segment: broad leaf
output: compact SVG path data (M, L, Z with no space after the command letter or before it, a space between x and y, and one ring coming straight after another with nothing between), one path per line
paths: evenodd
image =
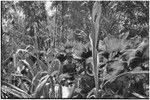
M39 72L33 77L31 86L30 91L32 94L33 92L38 85L39 82L42 77L47 75L47 72L45 71L41 72Z
M44 87L46 83L50 76L48 75L46 75L46 76L41 83L39 83L34 93L34 98L40 98L42 96Z
M49 65L48 69L48 73L53 76L60 73L61 69L61 64L59 60L58 59L54 59L50 65Z
M4 82L2 82L2 86L7 86L7 88L2 88L6 90L4 91L6 91L14 95L19 97L20 98L32 98L32 96L27 93L19 88L11 84Z

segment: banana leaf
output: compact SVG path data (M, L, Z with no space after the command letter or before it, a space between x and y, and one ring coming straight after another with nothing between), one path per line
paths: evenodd
M19 88L13 85L2 81L2 87L5 86L7 87L2 89L6 91L7 91L7 92L12 94L18 97L19 98L32 98L32 96L27 93Z

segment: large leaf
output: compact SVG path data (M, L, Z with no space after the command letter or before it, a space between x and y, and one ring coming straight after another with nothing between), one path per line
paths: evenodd
M47 72L45 71L41 71L43 72L39 72L33 77L31 86L30 91L32 94L33 92L35 87L37 87L37 86L39 82L39 81L42 77L47 75Z
M34 98L39 98L43 95L43 91L44 87L50 76L49 75L45 75L47 76L43 79L43 81L39 83L34 93Z
M50 65L49 65L48 69L48 73L53 76L57 74L60 74L61 68L61 64L59 60L58 59L54 59Z
M32 96L27 93L19 88L13 85L2 81L2 86L6 86L7 87L3 88L5 92L6 91L18 97L19 98L32 98Z
M5 92L12 94L14 97L14 98L18 97L16 98L23 98L23 96L19 93L15 91L17 90L12 90L11 88L4 86L2 86L2 91Z

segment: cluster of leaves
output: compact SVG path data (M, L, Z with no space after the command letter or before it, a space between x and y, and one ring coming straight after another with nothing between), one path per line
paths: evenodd
M100 89L108 91L112 91L109 95L106 93L108 98L148 98L148 96L146 92L148 90L143 87L143 85L144 84L148 84L149 78L148 80L149 70L149 64L148 62L149 58L150 57L145 55L149 55L149 51L148 53L149 48L149 44L147 38L145 41L143 38L142 42L137 39L139 38L134 38L134 41L137 41L134 44L132 39L126 40L128 36L128 33L124 33L124 35L122 35L118 38L115 38L111 36L106 37L101 43L100 46L103 47L100 52L99 55L99 66L100 76L99 76L101 81L100 85ZM102 96L102 98L106 98L105 95ZM138 91L143 91L142 94ZM140 95L135 95L134 92L137 94L139 94ZM138 89L134 87L138 87L139 87ZM140 86L140 84L142 85L141 88Z
M79 90L78 86L82 83L79 82L85 77L89 78L89 74L85 74L81 75L80 73L83 73L87 71L82 69L84 69L84 67L81 60L81 62L76 58L73 56L80 56L83 51L85 48L83 44L74 42L70 42L65 44L59 49L55 49L51 48L46 52L47 51L40 51L37 53L35 53L36 49L31 46L28 46L24 49L17 49L17 50L13 55L13 62L9 61L7 64L7 60L2 63L4 67L2 70L2 92L2 98L66 98L66 97L63 93L63 90L62 90L64 86L69 87L70 87L69 92L67 96L67 98L72 98L74 97L76 92L75 91ZM63 59L57 59L58 54L63 54L68 55L66 59L65 61L65 56ZM73 66L76 66L74 70L71 70L71 72L65 72L64 74L64 70L72 69ZM72 58L71 63L67 63L69 62ZM68 66L68 69L64 68ZM73 71L75 71L76 72L72 74ZM86 91L84 88L82 91ZM9 69L12 68L13 70ZM71 81L72 83L69 82Z
M35 54L34 56L34 49L28 48L24 49L18 49L16 53L14 54L13 55L13 64L10 65L12 66L14 70L10 72L9 71L10 75L8 75L8 71L4 68L2 69L3 73L2 86L2 98L62 98L62 93L61 80L65 77L69 77L69 75L61 73L61 62L57 59L54 58L53 53L52 55L50 54L55 52L48 52L50 53L44 52L44 56L41 57L47 57L45 58L50 61L47 61L52 63L46 63L44 62L44 58L43 59L39 59ZM29 57L31 56L37 59L36 60L35 62L32 61L34 60ZM54 88L58 87L58 89L57 90ZM10 67L10 66L4 66L6 67Z

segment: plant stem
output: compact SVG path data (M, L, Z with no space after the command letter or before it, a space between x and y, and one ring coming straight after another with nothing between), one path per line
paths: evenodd
M99 86L98 74L97 63L97 50L95 50L97 49L93 50L93 56L94 70L94 75L95 81L96 93L95 92L96 98L98 98L98 94Z
M93 67L94 71L94 77L95 83L96 93L95 94L97 99L98 97L99 83L98 76L97 62L97 51L96 47L97 43L97 38L95 32L94 27L92 29L94 30L92 31L93 33L94 34L90 34L90 39L92 47L92 51L93 61L93 65L94 69Z

